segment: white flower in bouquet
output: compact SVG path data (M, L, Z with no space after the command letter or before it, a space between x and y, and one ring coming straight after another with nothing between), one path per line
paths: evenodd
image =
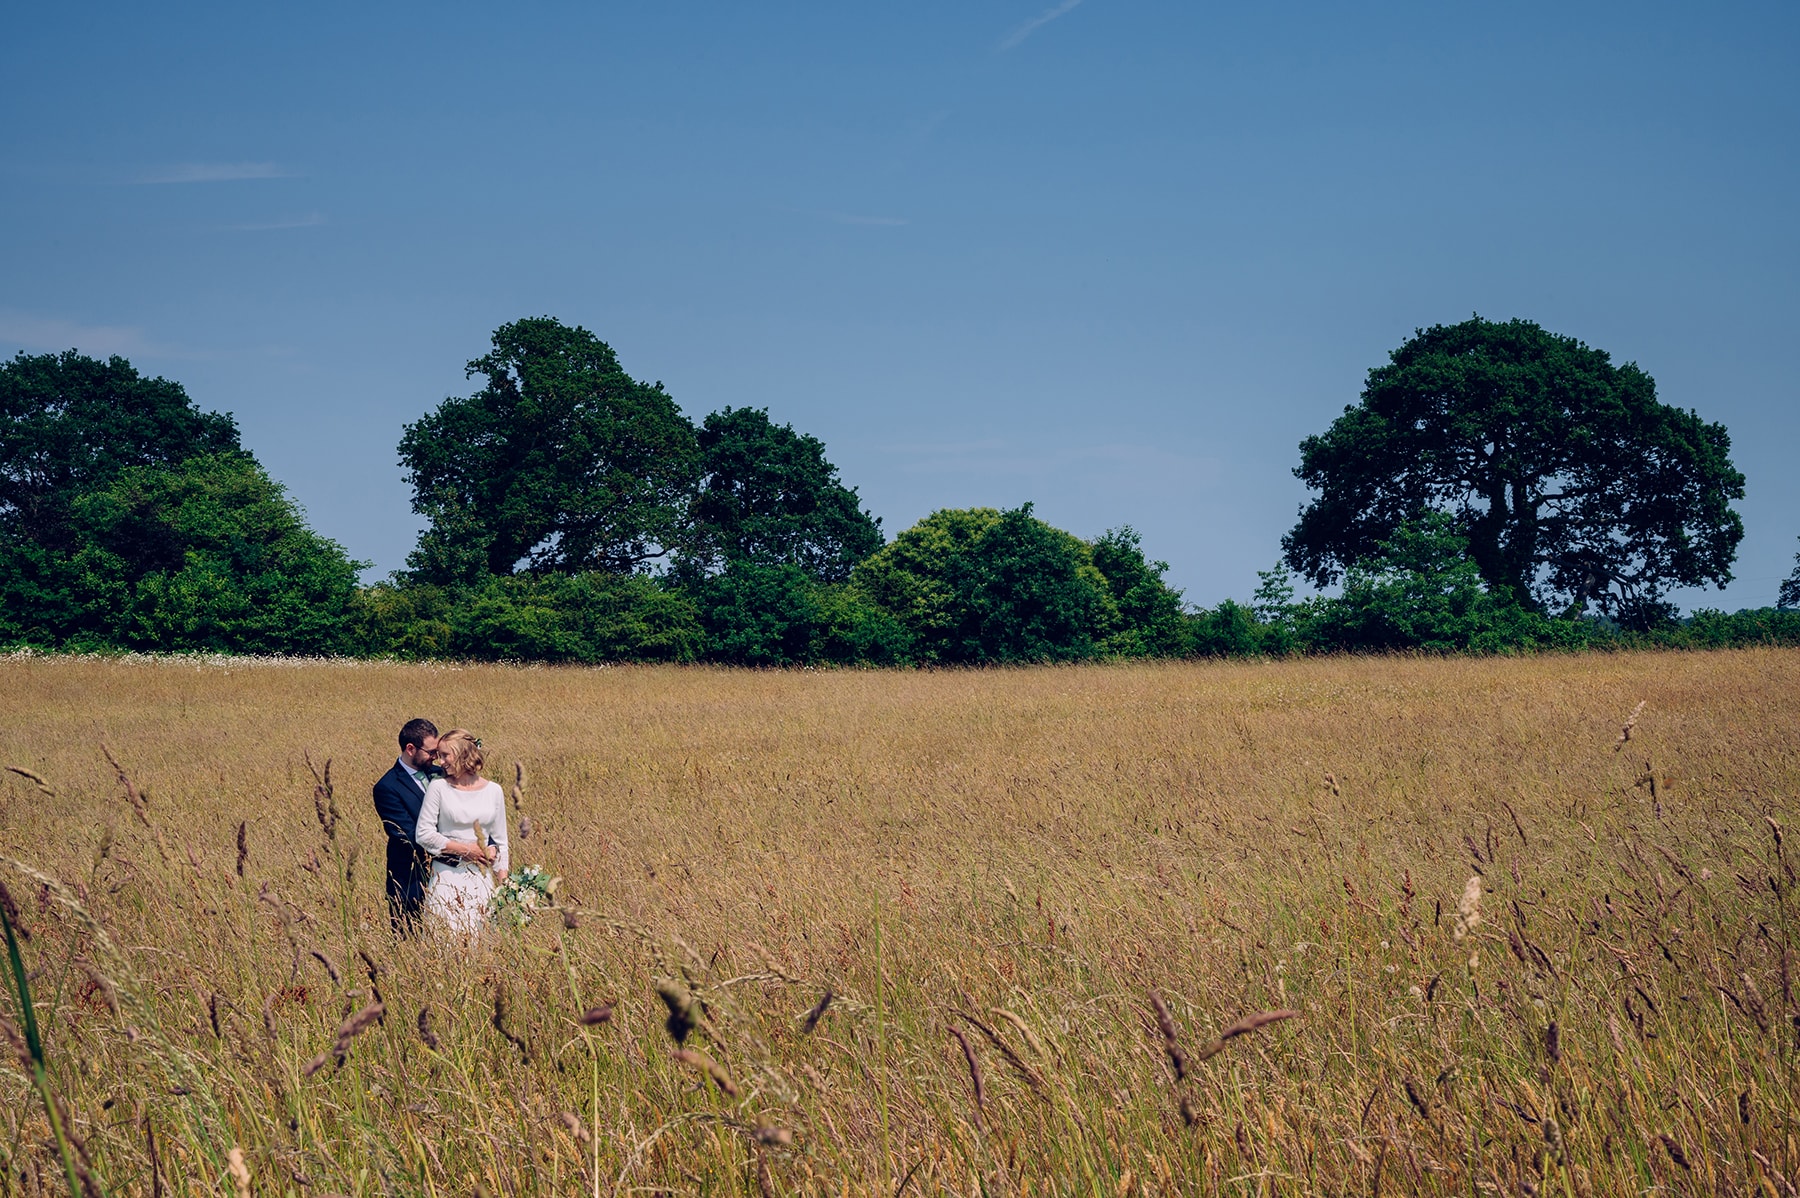
M490 907L490 914L494 922L507 926L522 927L531 921L533 912L553 903L555 890L561 879L550 875L537 865L527 865L513 872L495 888Z

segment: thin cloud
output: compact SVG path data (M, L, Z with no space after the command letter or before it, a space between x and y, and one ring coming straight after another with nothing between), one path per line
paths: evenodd
M0 310L0 344L10 344L26 350L57 351L75 348L92 355L155 355L159 352L140 327L126 326L85 325L70 321L40 317L12 310Z
M1039 29L1072 11L1081 4L1083 0L1061 0L1061 2L1019 25L1003 39L998 47L1000 51L1011 50L1028 38Z
M854 226L881 227L905 226L911 223L910 218L894 216L848 213L839 211L792 207L779 207L776 211L818 220L824 220L839 224Z
M274 179L294 177L295 173L270 162L240 162L236 163L184 163L141 176L135 181L142 184L182 184Z
M821 214L835 223L859 226L904 226L910 224L910 218L869 215L861 215L832 212L826 212Z
M227 225L225 228L232 231L265 231L315 227L328 223L323 213L315 212L294 216L277 218L264 222L250 222Z

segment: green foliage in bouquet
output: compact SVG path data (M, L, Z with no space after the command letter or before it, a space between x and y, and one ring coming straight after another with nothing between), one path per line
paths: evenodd
M548 875L540 866L529 865L509 874L507 878L496 887L490 903L490 917L497 924L507 927L522 927L531 922L534 911L553 905L555 891L562 879Z

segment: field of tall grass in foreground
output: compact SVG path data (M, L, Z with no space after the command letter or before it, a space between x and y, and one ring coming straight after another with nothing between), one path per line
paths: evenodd
M0 876L16 903L50 1091L63 1108L73 1166L110 1194L667 1194L1720 1193L1796 1198L1800 1161L1794 815L1800 790L1800 651L1746 650L1508 660L1345 659L928 673L801 672L19 659L0 662L0 766L0 841ZM394 730L413 714L476 730L514 798L514 860L561 875L560 910L468 946L389 934L370 784L394 760ZM15 1044L0 1061L0 1142L8 1193L68 1189L52 1128Z

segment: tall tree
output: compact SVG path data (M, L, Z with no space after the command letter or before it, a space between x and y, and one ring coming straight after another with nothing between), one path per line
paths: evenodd
M731 562L796 566L818 581L832 582L847 579L853 566L883 545L879 519L862 510L856 490L843 484L820 439L771 422L765 409L729 408L708 415L698 433L703 481L694 505L693 560L712 569Z
M72 523L74 503L81 494L107 486L121 471L133 467L174 466L191 457L240 451L238 430L231 415L198 410L178 382L141 376L124 358L114 356L103 362L70 350L60 354L27 355L22 353L0 366L0 531L54 553L73 549L77 533Z
M1790 576L1781 583L1778 595L1778 606L1785 608L1800 607L1800 554L1796 554L1796 565Z
M447 398L436 410L407 426L398 451L414 493L413 509L430 521L408 563L424 581L452 582L525 570L630 572L669 552L680 536L700 462L695 431L660 384L642 384L624 372L613 350L587 330L544 317L509 323L494 331L490 353L468 363L466 374L484 376L486 385L471 396Z
M1744 528L1730 501L1744 496L1744 478L1729 461L1729 437L1723 426L1657 400L1653 378L1632 363L1616 367L1606 353L1522 319L1499 323L1477 319L1420 331L1369 374L1360 405L1348 407L1326 432L1303 440L1296 475L1319 493L1283 541L1286 561L1320 586L1389 540L1402 524L1434 509L1451 512L1486 585L1538 609L1575 613L1593 607L1634 624L1652 622L1669 611L1662 598L1672 586L1726 585Z

